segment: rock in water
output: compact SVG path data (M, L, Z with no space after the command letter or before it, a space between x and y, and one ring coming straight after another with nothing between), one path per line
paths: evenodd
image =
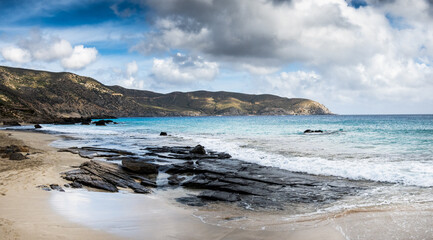
M161 131L160 136L167 136L167 132L162 132Z
M190 149L190 153L197 154L205 155L206 153L206 152L205 148L201 145L199 145L195 146L191 151Z
M35 129L39 129L43 127L39 124L35 124L34 127Z
M22 154L17 152L16 152L14 153L12 153L9 158L11 160L23 160L27 158Z
M308 129L304 131L304 134L309 133L323 133L323 130L314 130Z
M61 192L65 192L63 188L57 184L50 184L50 188L53 190L56 190Z
M106 126L106 121L104 120L101 120L94 122L96 126Z

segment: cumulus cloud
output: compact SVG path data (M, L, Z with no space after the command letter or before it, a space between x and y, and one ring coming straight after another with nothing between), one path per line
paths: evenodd
M133 87L142 88L142 83L136 80L136 76L138 72L138 66L135 60L126 64L126 69L124 73L123 74L123 78L125 78L121 81L124 86L129 87Z
M16 47L10 46L9 47L3 48L1 51L1 53L3 57L5 60L20 63L25 63L30 61L31 60L31 56L29 52L27 50Z
M81 69L95 61L98 53L97 48L87 48L82 45L78 45L73 47L69 41L57 37L49 36L43 36L40 31L31 31L29 38L24 38L18 41L15 46L9 46L2 49L1 54L5 60L17 63L24 63L36 61L49 62L60 61L61 65L66 69Z
M22 48L27 50L31 55L32 59L37 60L48 61L46 62L52 61L66 57L71 56L73 49L70 43L66 40L55 37L45 37L38 31L32 31L29 38L23 39L18 42L18 46Z
M214 79L218 73L218 64L214 62L205 61L202 57L198 56L190 56L178 53L170 57L163 59L159 59L155 58L153 62L151 77L155 79L157 82L161 83L179 85L189 83L204 81L210 81Z
M68 57L61 60L61 63L64 68L71 69L81 69L96 60L96 59L98 52L95 48L86 48L82 45L79 45L74 47L72 54Z
M238 0L201 1L173 0L169 1L147 0L147 4L155 13L151 21L152 31L147 33L142 41L133 48L143 54L180 49L230 67L247 71L256 76L261 84L259 89L271 89L284 95L301 96L309 96L327 102L331 99L356 102L363 98L370 98L374 101L408 101L433 100L428 93L433 91L432 75L433 57L433 26L432 1L428 0L296 0L284 1L266 0L258 1ZM171 62L167 60L155 60L154 68L163 74L164 66L170 66ZM284 69L291 64L299 65L299 72ZM175 79L182 79L181 74L171 71ZM315 95L309 89L317 90Z

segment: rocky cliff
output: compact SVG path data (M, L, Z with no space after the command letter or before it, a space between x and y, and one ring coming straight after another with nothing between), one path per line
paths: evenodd
M312 100L296 98L292 99L279 97L274 95L255 95L227 92L210 92L206 91L186 92L175 92L167 94L163 94L147 91L127 89L119 86L107 86L91 78L65 72L57 73L7 67L0 66L0 120L14 120L30 122L50 122L60 118L79 117L112 116L118 117L143 116L196 116L219 115L298 115L331 114L329 110L321 104Z

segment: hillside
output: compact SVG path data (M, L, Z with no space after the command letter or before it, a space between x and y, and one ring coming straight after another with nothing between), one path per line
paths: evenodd
M65 72L57 73L7 67L0 66L0 120L15 120L29 122L50 122L60 118L79 117L112 116L118 117L145 116L196 116L219 115L297 115L332 114L329 110L321 104L311 100L298 98L292 99L279 97L274 95L255 95L227 92L210 92L206 91L186 92L175 92L167 94L163 94L147 91L127 89L119 86L107 86L91 78Z

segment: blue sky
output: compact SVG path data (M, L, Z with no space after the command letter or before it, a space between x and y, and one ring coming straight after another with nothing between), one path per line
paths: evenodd
M71 0L54 1L40 0L7 1L3 0L0 5L0 65L56 71L67 71L92 77L105 84L162 92L203 90L220 91L232 91L257 94L268 93L286 97L299 97L313 99L326 105L331 111L342 114L352 114L433 113L433 69L431 64L433 55L433 8L429 0L211 0L112 0L108 1L92 0L75 1Z

